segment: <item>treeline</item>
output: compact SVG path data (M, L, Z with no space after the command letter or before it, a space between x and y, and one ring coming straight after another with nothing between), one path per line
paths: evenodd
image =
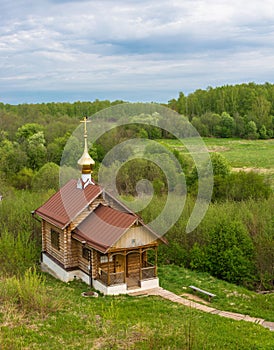
M201 136L230 137L236 137L253 139L262 138L260 139L272 138L274 134L274 85L269 83L261 84L250 83L248 84L228 85L214 88L210 87L205 90L199 89L187 96L180 92L178 99L173 99L168 102L168 106L183 115L187 116L196 129L197 129Z
M13 105L0 103L0 175L1 195L5 194L6 190L5 182L18 189L28 189L32 187L38 188L41 184L35 182L35 178L39 180L38 176L34 177L42 167L46 165L46 174L54 172L53 176L57 177L56 172L56 168L60 163L64 148L68 140L72 133L79 124L79 120L86 116L92 115L101 110L112 106L121 103L122 101L111 102L107 100L103 101L96 100L92 102L58 103L27 104ZM55 168L52 163L56 164Z

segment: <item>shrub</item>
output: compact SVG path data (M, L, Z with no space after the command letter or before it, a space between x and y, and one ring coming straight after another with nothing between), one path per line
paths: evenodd
M48 313L57 309L58 305L54 302L49 294L45 284L45 277L38 273L35 268L30 269L26 270L22 277L18 277L14 276L6 278L2 277L0 281L0 300L4 303L6 303L17 306L19 308L27 312L37 312L40 314L44 315Z
M4 275L20 275L26 271L29 268L35 264L38 259L39 255L38 250L34 241L29 233L25 232L20 233L16 236L9 232L5 231L1 233L0 242L0 257L1 273Z
M46 163L34 176L32 180L32 188L36 191L45 191L51 189L53 189L57 191L59 188L59 166L54 163Z
M209 236L209 242L204 245L194 244L194 245L190 252L191 259L190 264L191 267L202 271L206 271L218 278L226 280L229 282L235 283L248 284L254 277L255 266L254 265L254 249L252 241L245 227L240 221L232 220L223 220L225 221L220 221L210 229Z
M228 189L229 187L228 196L228 200L241 200L252 199L256 200L261 199L267 199L270 195L272 191L269 183L266 178L262 175L254 172L245 172L241 171L238 173L232 173L229 177L227 184Z

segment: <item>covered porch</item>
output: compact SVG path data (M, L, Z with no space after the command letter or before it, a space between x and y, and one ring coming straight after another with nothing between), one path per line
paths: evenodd
M113 250L104 255L104 259L101 258L98 271L97 281L108 287L110 286L123 285L128 289L142 288L146 283L145 281L156 279L158 284L157 271L157 245L150 245L136 248Z

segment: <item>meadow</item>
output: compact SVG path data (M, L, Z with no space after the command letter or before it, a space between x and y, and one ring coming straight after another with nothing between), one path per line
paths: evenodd
M228 161L231 166L233 171L254 171L263 174L269 178L271 182L272 188L274 188L274 139L260 140L253 140L229 138L202 138L209 152L217 152L223 155ZM196 143L195 139L175 140L166 139L157 141L170 148L177 150L184 155L188 155L187 145Z
M273 349L274 333L257 324L241 321L235 321L215 315L208 314L156 297L128 296L106 297L101 295L97 298L85 298L81 296L81 292L89 290L88 286L78 281L74 281L67 284L58 281L47 275L45 276L46 296L43 312L35 311L28 308L23 308L6 301L0 305L0 320L1 324L0 343L0 348L4 350L9 349L146 349L267 349ZM220 305L229 291L235 291L233 302L246 305L235 306L236 311L250 311L254 308L254 313L269 318L273 305L273 298L263 295L261 306L250 303L250 293L234 286L229 285L215 279L211 286L218 294L216 303ZM182 268L170 266L160 268L162 285L180 294L186 292L184 288L190 280L186 280L187 276L191 275L191 281L197 283L201 282L205 283L208 276L191 272ZM49 308L54 301L55 311ZM269 315L265 309L268 304Z
M227 159L233 168L242 168L265 169L274 170L274 139L262 140L253 140L222 138L202 138L210 153L211 152L219 152ZM183 153L187 153L187 148L182 144L195 143L195 139L181 140L183 141L166 139L157 141L160 142Z

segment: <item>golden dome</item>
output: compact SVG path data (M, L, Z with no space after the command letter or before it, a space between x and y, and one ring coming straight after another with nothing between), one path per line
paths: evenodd
M90 156L87 149L86 150L86 146L85 149L81 157L78 161L78 165L81 166L94 165L95 163L95 162Z

